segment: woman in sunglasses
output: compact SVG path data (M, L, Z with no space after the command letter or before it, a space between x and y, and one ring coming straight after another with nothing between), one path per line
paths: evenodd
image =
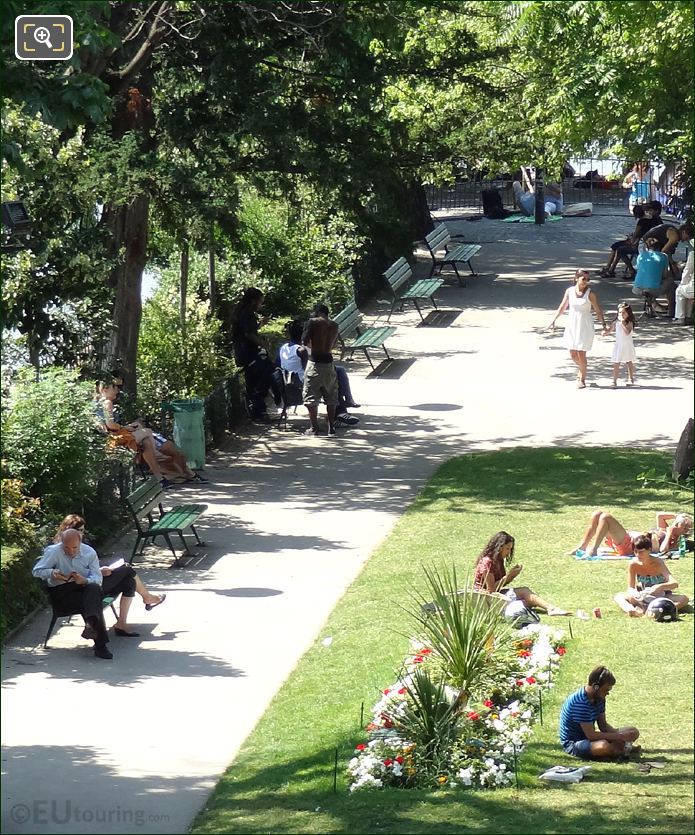
M113 569L106 566L101 566L102 579L102 589L105 596L116 597L121 594L118 619L114 627L115 635L122 637L139 637L139 633L128 630L127 625L128 613L134 597L137 592L141 597L148 612L165 601L166 594L157 595L148 590L132 566L125 564ZM84 542L86 523L83 517L76 514L70 514L63 519L58 528L54 537L54 542L60 542L62 534L66 529L74 529L79 533L82 540L81 549L94 550Z
M589 674L588 683L569 696L564 703L560 714L559 737L565 752L572 756L584 759L620 758L640 751L634 744L639 737L637 728L629 726L616 729L607 722L605 701L616 681L614 675L604 666L598 666Z

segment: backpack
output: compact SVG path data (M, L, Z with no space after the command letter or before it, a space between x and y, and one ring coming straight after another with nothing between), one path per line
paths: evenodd
M529 625L539 623L540 619L536 613L526 607L522 600L514 600L506 605L503 613L505 618L510 621L515 628L519 629Z

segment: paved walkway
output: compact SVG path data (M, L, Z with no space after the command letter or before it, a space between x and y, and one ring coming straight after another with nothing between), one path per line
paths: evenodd
M448 287L439 292L440 307L453 312L447 327L423 328L413 312L394 316L399 329L388 345L397 359L386 378L369 380L364 362L351 364L355 396L363 405L360 425L334 439L305 437L293 432L266 431L214 456L206 470L213 482L207 490L180 489L177 496L209 500L210 508L201 527L208 544L197 567L169 570L165 554L142 562L142 575L152 588L168 592L167 603L147 614L137 600L131 612L141 640L112 639L114 662L95 660L76 625L61 627L47 652L40 647L48 613L40 615L7 646L3 661L3 833L78 832L184 832L219 777L302 654L316 640L330 611L366 560L442 460L470 451L521 445L611 445L672 448L693 408L691 329L648 322L637 331L639 389L609 389L611 341L597 338L590 362L590 387L579 392L560 336L543 332L576 266L601 266L607 244L630 227L628 216L617 218L568 219L541 227L487 221L450 223L469 239L486 242L476 266L485 273L464 288ZM631 285L617 281L594 283L603 306L613 312ZM388 305L376 303L373 311L385 317Z

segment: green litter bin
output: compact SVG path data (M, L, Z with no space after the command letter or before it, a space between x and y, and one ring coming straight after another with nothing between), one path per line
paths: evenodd
M205 464L205 436L203 419L204 415L204 405L203 400L196 398L185 400L176 400L163 404L163 409L174 412L174 443L184 452L189 467L196 470L203 469Z

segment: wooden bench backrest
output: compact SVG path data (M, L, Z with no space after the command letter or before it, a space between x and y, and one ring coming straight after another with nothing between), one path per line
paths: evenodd
M131 493L127 497L126 501L131 512L138 521L140 516L150 507L159 501L163 492L161 485L155 476L153 476L139 486Z
M413 274L412 269L405 257L401 257L390 267L385 271L384 275L389 285L394 293L411 279Z
M433 254L442 249L451 241L451 236L445 224L441 224L437 228L427 235L425 240Z
M338 333L340 339L346 338L360 327L363 319L362 314L357 307L356 302L353 301L348 305L334 317L334 321L338 324L339 328Z

